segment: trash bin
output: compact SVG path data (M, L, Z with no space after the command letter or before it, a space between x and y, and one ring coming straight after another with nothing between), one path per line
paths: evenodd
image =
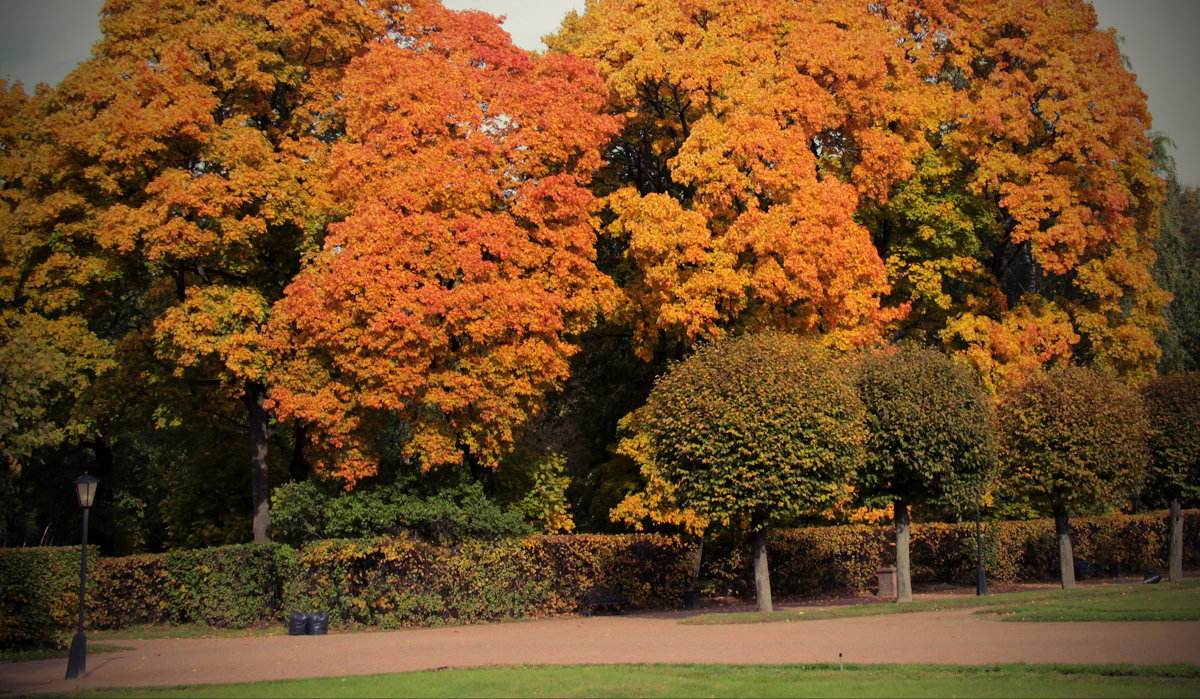
M877 569L878 590L877 597L896 597L896 567L881 567Z
M307 633L310 635L325 635L328 627L328 613L319 611L308 614L308 628Z
M684 591L683 601L685 610L696 610L700 609L700 591L696 589Z
M288 634L293 636L296 635L304 635L308 633L309 615L301 612L291 612L288 624Z

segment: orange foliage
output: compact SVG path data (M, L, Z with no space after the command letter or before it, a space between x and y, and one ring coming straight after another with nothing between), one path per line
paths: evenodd
M980 366L987 373L1010 379L1058 357L1069 357L1086 346L1085 360L1129 376L1151 373L1160 355L1153 337L1161 322L1160 311L1169 298L1150 277L1164 184L1152 172L1149 116L1144 95L1122 63L1113 33L1098 31L1093 7L1081 0L1013 0L963 1L923 0L917 4L946 32L947 75L957 75L961 89L955 92L957 118L948 123L942 147L961 167L966 191L993 207L999 224L990 245L992 271L1012 284L1018 268L1031 280L1018 284L1027 296L994 319L988 332L968 313L951 322L946 334L964 336L964 326L974 326L968 357L990 356Z
M585 327L611 302L608 280L594 269L594 198L585 187L600 162L599 148L616 126L602 111L601 87L592 69L577 59L557 55L538 59L515 47L490 15L447 11L435 2L413 2L400 36L375 42L351 67L341 88L347 139L334 147L331 159L331 192L348 210L275 308L270 333L281 358L271 396L278 415L310 423L322 470L351 484L374 471L378 459L370 447L371 431L390 415L404 420L412 431L404 449L426 468L469 459L492 468L545 395L567 377L569 357L577 350L565 337Z
M648 358L661 339L686 340L716 336L729 327L773 327L824 335L831 344L845 347L874 341L898 311L881 308L880 297L888 290L883 265L867 231L853 216L863 200L885 201L891 184L913 173L912 161L923 151L930 102L944 99L941 88L925 84L890 21L855 0L803 3L780 0L696 0L684 3L665 0L604 0L590 3L584 16L569 16L550 48L594 59L607 83L614 109L627 114L627 126L610 151L613 164L603 175L612 219L604 232L621 242L629 275L621 271L625 318L634 326L640 354Z

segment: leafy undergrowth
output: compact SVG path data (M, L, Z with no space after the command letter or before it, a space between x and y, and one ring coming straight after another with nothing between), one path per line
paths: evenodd
M280 697L309 696L336 697L674 697L679 696L780 697L1193 697L1200 694L1200 668L1185 666L1124 666L1022 665L963 666L909 665L847 665L843 671L835 665L780 666L714 665L587 665L579 666L528 666L460 669L395 674L163 688L125 688L87 691L62 696L79 697Z

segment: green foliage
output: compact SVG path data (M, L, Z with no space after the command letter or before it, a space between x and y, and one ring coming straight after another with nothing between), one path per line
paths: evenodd
M524 521L525 512L518 506L503 507L487 497L478 483L468 482L459 471L448 469L423 474L414 468L399 468L378 477L361 481L353 491L346 491L335 483L293 482L277 486L272 493L272 524L274 539L294 545L325 539L395 535L408 532L433 540L466 537L501 537L528 534L531 528Z
M163 555L162 563L168 583L168 607L177 621L200 621L216 627L244 627L273 618L278 608L279 580L276 561L280 546L276 544L243 544L216 548L187 551L174 551Z
M496 501L500 505L515 509L521 513L525 521L540 533L569 532L575 528L566 494L570 479L565 473L565 456L548 450L540 452L518 450L503 459L502 464L496 475L497 486Z
M860 494L872 505L899 498L911 503L933 501L955 506L977 501L993 479L996 467L996 451L991 421L991 400L966 366L930 349L902 348L869 355L860 365L857 382L867 417L868 442L866 466L859 476Z
M634 608L678 605L689 580L690 549L677 539L653 535L593 536L584 535L489 541L464 540L441 546L405 536L368 540L336 540L315 542L298 551L286 572L284 610L323 609L331 614L331 623L393 627L472 622L576 612L580 597L593 583L622 587Z
M175 587L165 565L166 554L139 554L120 557L102 558L93 563L89 562L89 587L87 593L88 629L113 629L138 624L176 622L183 616L172 611L172 591Z
M17 549L0 549L0 650L12 650L39 647L65 647L76 618L80 560L78 547L36 547Z
M1159 494L1190 500L1200 496L1200 373L1174 374L1153 378L1141 391L1149 417L1151 429L1149 443L1152 460L1150 487Z
M776 574L773 586L779 595L811 595L823 593L858 593L874 588L877 568L893 561L890 527L840 526L773 530L768 553ZM1098 576L1108 575L1113 564L1120 564L1125 574L1136 574L1149 570L1163 570L1167 552L1167 528L1164 513L1081 517L1072 519L1075 556L1095 564ZM1004 583L1052 580L1058 577L1058 553L1053 520L987 522L983 524L984 560L989 582ZM911 530L911 562L913 583L971 584L975 581L976 542L973 522L952 524L913 524ZM707 541L702 574L706 593L747 595L753 588L753 568L744 546L719 539ZM1184 519L1185 567L1200 566L1200 511L1186 511Z
M1175 296L1163 310L1164 328L1159 334L1158 342L1164 352L1158 368L1163 372L1200 370L1200 188L1181 185L1176 179L1173 165L1164 148L1170 140L1160 136L1155 139L1155 159L1159 161L1161 173L1167 181L1167 198L1161 210L1160 234L1155 243L1157 257L1153 271L1155 281Z
M1042 512L1078 513L1105 506L1113 507L1145 478L1149 457L1146 441L1149 425L1145 410L1138 395L1115 380L1083 367L1063 367L1033 377L1028 381L1009 390L1001 399L997 414L1002 474L1000 478L1012 500L1025 501Z
M833 352L793 335L770 331L704 347L657 381L647 403L646 422L652 458L675 489L681 504L716 522L749 522L755 529L832 504L863 461L865 436L863 409L847 376L846 366Z

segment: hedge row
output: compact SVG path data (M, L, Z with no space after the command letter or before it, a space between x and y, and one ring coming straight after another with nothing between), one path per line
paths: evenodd
M836 526L772 531L768 547L773 592L780 596L846 592L855 593L873 590L879 565L894 565L894 535L891 526ZM1096 576L1106 575L1117 563L1125 575L1165 569L1168 537L1165 517L1161 514L1096 517L1071 518L1075 556L1092 564ZM1055 580L1059 575L1057 546L1052 519L1023 521L985 522L982 527L984 560L989 580L1000 583ZM920 583L974 584L976 572L976 544L974 523L912 525L910 549L913 582ZM707 548L701 576L706 593L746 595L753 593L753 575L749 544L727 540ZM1192 568L1200 566L1200 511L1191 510L1184 513L1184 566Z
M676 538L654 535L533 537L520 541L464 541L446 547L408 538L321 541L297 550L278 544L256 544L89 560L88 629L122 628L133 624L202 622L215 627L237 628L280 622L292 611L327 611L333 624L389 627L462 623L573 612L585 590L596 584L620 587L627 593L632 609L677 606L690 582L690 548ZM5 596L0 612L0 649L65 645L77 615L78 549L0 549L0 591Z
M657 535L572 535L501 541L466 541L440 546L409 538L320 541L297 550L280 544L249 544L208 549L89 560L88 628L119 628L135 624L203 622L216 627L244 627L281 622L290 611L328 611L334 625L400 626L463 623L574 612L583 591L596 584L622 588L634 609L678 606L690 584L691 547L675 538ZM851 526L773 531L769 543L774 593L780 596L867 591L874 585L876 568L894 561L891 527ZM0 549L0 649L64 644L73 629L77 613L78 549L74 548ZM1118 562L1127 574L1164 567L1167 542L1165 517L1149 515L1073 519L1077 556L1090 561L1101 571ZM1057 551L1051 520L984 524L985 557L990 581L1053 580L1057 578ZM912 526L913 581L967 583L974 581L975 532L972 524L930 524ZM748 594L753 588L749 546L729 538L712 540L706 547L703 573L705 592ZM1185 512L1185 567L1200 567L1200 511Z

